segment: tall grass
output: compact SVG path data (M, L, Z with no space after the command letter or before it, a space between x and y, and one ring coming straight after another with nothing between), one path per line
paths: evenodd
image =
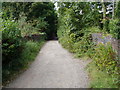
M20 73L27 69L32 61L34 61L39 51L45 42L46 41L42 40L38 42L36 41L29 41L25 42L25 46L24 46L21 54L19 58L17 58L11 62L10 68L9 66L6 67L5 69L4 67L2 80L3 86L7 84L12 80Z
M105 71L103 70L104 71L98 70L98 69L94 62L92 62L86 67L88 68L86 68L89 73L90 81L90 88L118 88L118 84L117 86L114 81L116 81L116 78L113 77Z

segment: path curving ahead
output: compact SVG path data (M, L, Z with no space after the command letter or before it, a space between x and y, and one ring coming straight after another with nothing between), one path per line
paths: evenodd
M57 42L59 41L48 41L43 47L39 53L36 59L30 66L30 68L20 75L18 78L8 85L8 87L17 88L87 88L89 85L89 81L88 76L84 68L90 62L88 61L81 60L79 59L75 59L72 54L67 51L68 50L63 49L61 45Z

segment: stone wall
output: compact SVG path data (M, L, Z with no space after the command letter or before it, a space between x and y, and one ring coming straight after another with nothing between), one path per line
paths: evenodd
M93 33L92 36L93 43L94 42L97 44L101 43L106 44L108 43L112 45L113 49L117 51L119 58L120 56L120 40L118 40L114 38L110 35L105 36L104 34L100 33Z

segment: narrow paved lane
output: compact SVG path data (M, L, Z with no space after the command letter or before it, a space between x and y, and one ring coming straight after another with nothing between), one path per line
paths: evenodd
M72 54L67 51L68 50L63 49L61 45L57 42L59 41L48 41L43 47L39 53L35 61L31 64L29 69L20 75L18 78L8 85L9 87L22 88L87 88L89 83L88 75L87 74L84 69L85 67L89 62L90 61L84 61L79 59L75 59Z

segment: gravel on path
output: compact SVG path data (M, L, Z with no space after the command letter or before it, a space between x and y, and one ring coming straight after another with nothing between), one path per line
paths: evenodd
M46 42L46 43L41 50L36 58L36 60L32 63L28 69L12 82L8 85L8 87L13 88L88 88L89 86L89 79L88 74L85 70L86 65L89 63L89 59L88 61L84 60L77 59L73 57L73 55L63 48L62 47L59 43L58 41L53 40Z

